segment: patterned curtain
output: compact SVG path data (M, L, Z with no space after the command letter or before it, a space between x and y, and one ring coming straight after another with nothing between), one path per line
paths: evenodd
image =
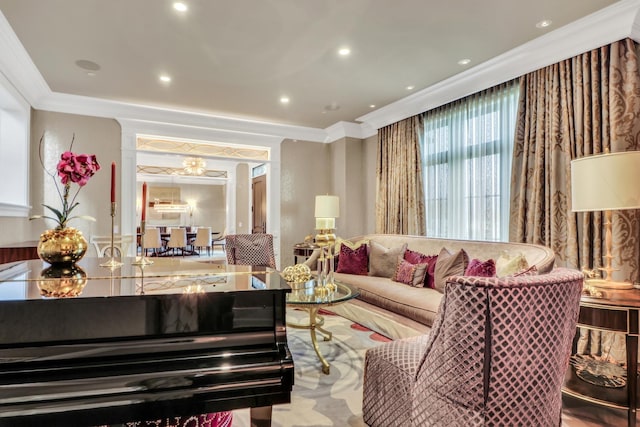
M599 212L575 214L571 210L570 163L572 159L599 153L638 150L640 142L640 77L635 43L628 38L522 76L519 84L521 90L516 129L511 187L510 241L536 243L551 247L556 253L556 265L577 268L603 266L604 238L604 214ZM638 212L634 210L613 212L613 265L620 270L614 274L614 280L638 281L638 261L640 254Z
M419 129L421 125L419 116L415 116L379 129L378 136L377 177L376 222L376 233L420 235L425 235L424 196L422 180L422 170L419 145Z

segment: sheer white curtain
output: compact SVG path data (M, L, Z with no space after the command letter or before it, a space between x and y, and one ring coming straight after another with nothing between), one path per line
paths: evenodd
M425 191L425 212L427 236L447 238L479 240L507 241L509 224L509 190L514 133L519 91L517 81L512 81L484 91L424 113L424 129L420 141L423 169L423 179Z

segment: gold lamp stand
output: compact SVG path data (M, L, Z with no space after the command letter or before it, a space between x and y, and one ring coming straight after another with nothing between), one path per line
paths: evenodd
M606 255L604 256L605 260L605 266L597 269L605 273L604 279L594 278L586 279L585 282L588 285L600 288L617 289L632 289L633 285L628 282L618 282L612 280L612 272L616 270L612 266L613 255L611 254L612 246L612 210L605 210L605 241Z

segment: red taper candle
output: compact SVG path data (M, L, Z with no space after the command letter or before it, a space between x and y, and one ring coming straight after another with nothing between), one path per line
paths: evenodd
M142 188L142 206L141 217L141 221L145 221L146 217L146 208L147 204L146 200L147 196L147 186L146 182L144 182Z
M112 162L111 167L111 203L115 203L116 201L116 180L115 176L116 172L116 166L115 162Z

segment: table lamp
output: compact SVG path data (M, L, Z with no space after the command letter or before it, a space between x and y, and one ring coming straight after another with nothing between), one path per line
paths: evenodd
M335 218L339 218L339 200L338 196L328 195L317 195L315 201L315 210L316 228L318 232L316 236L316 244L320 246L325 246L333 244L335 241Z
M612 280L612 234L612 210L635 209L640 208L640 151L623 152L602 154L576 159L571 162L572 210L576 212L605 211L605 266L599 269L605 272L605 279L590 279L586 282L590 285L604 288L623 289L631 289L633 285L627 282L616 282Z

